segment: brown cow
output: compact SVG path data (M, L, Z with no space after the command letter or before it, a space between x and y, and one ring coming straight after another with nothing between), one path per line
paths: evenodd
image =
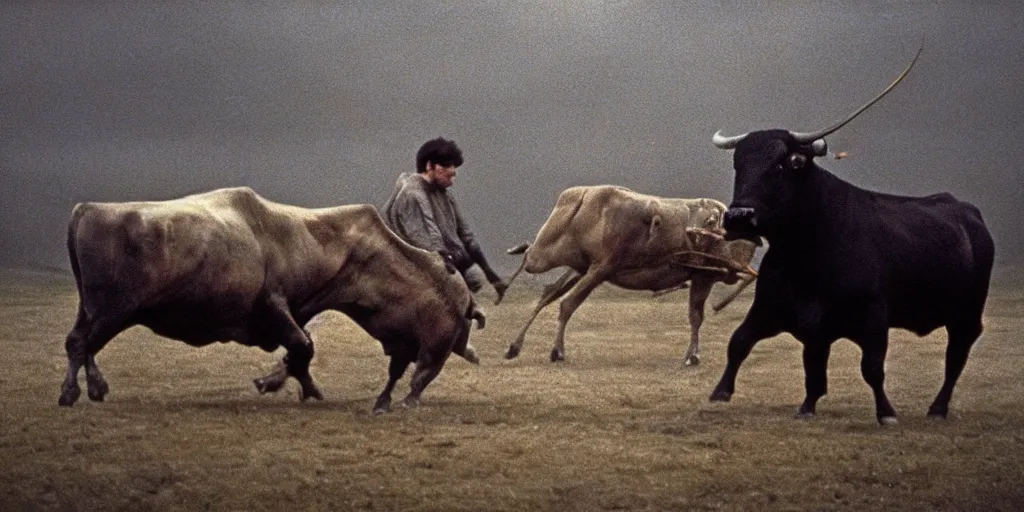
M415 406L424 388L437 376L452 351L475 363L477 359L468 339L472 317L483 327L483 317L462 280L447 270L440 255L409 246L388 230L372 205L353 205L311 210L267 201L248 188L230 188L162 202L82 203L74 207L68 233L68 248L80 298L77 321L65 340L69 366L58 404L71 407L80 395L77 379L80 368L85 365L89 399L102 402L109 388L93 358L111 338L132 325L144 325L158 334L195 346L231 341L272 351L282 346L288 351L273 373L253 381L260 393L278 391L290 375L301 383L300 399L323 398L308 371L314 343L302 326L323 310L337 310L347 315L382 344L385 354L390 355L389 378L373 409L377 413L388 411L393 387L410 363L417 362L405 405Z
M714 283L720 281L732 284L744 276L742 288L757 275L749 266L756 246L747 240L726 242L719 233L725 204L712 199L665 198L642 194L623 187L603 185L571 187L561 193L553 210L532 244L524 244L509 250L510 255L525 252L524 260L509 282L523 270L533 274L542 273L557 267L566 266L570 269L554 283L545 287L529 319L507 351L506 358L511 359L520 353L527 330L542 309L568 292L560 304L556 341L550 357L552 361L564 360L564 335L567 322L578 307L598 285L607 282L632 290L649 290L661 293L690 286L689 309L691 340L683 362L688 365L699 364L699 329L704 319L704 304Z

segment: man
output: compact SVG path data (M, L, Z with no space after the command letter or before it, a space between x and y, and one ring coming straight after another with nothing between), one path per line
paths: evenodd
M439 252L461 274L470 290L475 293L482 288L479 279L469 271L474 264L478 265L494 288L499 301L508 287L491 267L460 212L454 198L447 189L452 186L457 168L463 164L462 152L454 141L439 137L422 144L416 155L416 173L403 173L398 177L393 194L383 207L385 223L400 237L412 245L426 250Z

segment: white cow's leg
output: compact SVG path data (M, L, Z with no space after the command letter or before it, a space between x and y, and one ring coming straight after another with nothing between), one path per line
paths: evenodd
M564 342L565 331L567 323L577 309L586 299L593 290L607 279L608 273L605 269L592 266L587 272L578 279L578 283L571 289L559 305L558 325L555 344L550 357L552 362L560 361L565 359Z
M684 365L698 365L700 362L699 349L699 331L704 319L705 304L711 290L714 281L701 276L696 276L693 280L689 295L689 320L691 333L689 346L684 357Z
M577 273L570 268L566 273L561 276L556 282L544 287L542 294L535 306L531 315L525 324L521 329L514 342L509 346L505 356L507 360L518 356L524 343L525 337L527 331L542 309L543 309L562 296L578 282L582 275Z

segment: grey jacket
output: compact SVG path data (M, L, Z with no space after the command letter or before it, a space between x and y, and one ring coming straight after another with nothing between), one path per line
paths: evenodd
M383 207L383 216L386 223L399 237L412 245L426 250L440 252L449 256L454 266L463 274L475 263L479 265L491 283L501 280L490 266L467 223L461 214L454 198L447 190L427 182L422 175L413 173L402 173L396 181L394 191Z

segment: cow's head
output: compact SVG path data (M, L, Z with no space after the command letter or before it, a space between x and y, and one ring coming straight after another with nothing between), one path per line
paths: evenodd
M718 200L707 198L696 199L696 203L691 207L689 225L693 227L701 228L713 231L721 230L723 217L727 209L725 205Z
M814 167L813 158L827 154L827 144L823 138L839 129L887 94L907 75L921 53L920 48L907 68L882 92L844 119L827 128L812 132L794 132L786 130L767 130L727 137L716 131L712 142L721 149L734 149L734 162L735 176L733 200L723 219L728 238L748 238L755 239L761 236L771 236L772 232L784 224L794 209L796 191L802 178Z

